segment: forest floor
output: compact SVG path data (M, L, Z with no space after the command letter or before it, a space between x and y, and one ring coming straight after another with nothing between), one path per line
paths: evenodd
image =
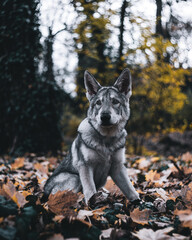
M128 239L153 240L175 239L182 240L192 238L192 155L188 152L178 158L158 156L145 157L137 156L127 156L127 171L136 189L139 193L142 199L140 203L130 203L116 186L111 179L108 179L105 189L100 191L90 199L89 206L85 205L82 193L76 194L70 191L59 192L55 195L51 195L48 200L43 197L43 185L48 177L61 161L61 157L39 157L34 154L26 154L24 157L14 158L7 156L0 158L0 239L9 240L34 240L38 239L47 240L61 240L71 238L86 240L105 239L119 240Z

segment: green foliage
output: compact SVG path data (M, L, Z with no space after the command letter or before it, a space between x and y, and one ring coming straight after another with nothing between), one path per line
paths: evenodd
M80 22L77 26L74 32L76 33L75 43L75 47L78 55L78 64L77 75L76 80L77 86L76 90L78 94L77 99L78 103L80 103L80 108L82 108L87 101L85 97L84 80L84 72L87 68L103 85L109 84L109 82L114 80L112 77L112 71L113 66L110 59L109 55L108 42L110 35L110 29L109 31L110 22L109 18L111 14L110 10L103 13L99 10L100 4L104 2L104 0L100 0L96 2L89 2L82 0L75 0L73 2L77 12L81 18Z
M185 83L185 76L190 73L186 70L179 68L175 68L172 63L168 62L166 58L168 54L168 50L171 49L176 50L177 46L173 45L169 40L165 40L161 37L153 37L148 34L143 36L143 42L139 49L143 51L145 55L147 64L143 67L142 66L140 73L136 75L140 80L139 84L135 88L133 94L133 100L132 108L134 112L132 117L131 123L134 127L134 132L139 132L140 134L149 132L162 131L170 129L175 127L174 120L177 113L183 108L186 103L187 95L183 93L182 88Z

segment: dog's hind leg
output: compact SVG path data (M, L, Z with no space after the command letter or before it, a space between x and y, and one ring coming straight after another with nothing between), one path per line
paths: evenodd
M78 175L66 172L62 172L55 176L53 176L49 179L44 188L44 191L46 195L49 195L50 193L55 194L57 191L72 190L75 192L77 192L81 191L81 183Z

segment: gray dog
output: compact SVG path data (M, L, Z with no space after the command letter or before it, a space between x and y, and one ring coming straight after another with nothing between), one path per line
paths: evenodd
M87 92L86 95L90 103L87 118L82 121L78 129L78 134L72 145L70 152L67 156L53 173L46 183L44 189L46 195L53 194L60 190L61 191L69 189L78 192L82 190L84 194L86 203L88 203L89 199L97 192L97 190L105 185L108 176L111 176L114 181L128 199L132 201L139 199L139 195L135 190L129 179L126 168L123 164L125 160L125 150L126 134L125 126L130 115L129 100L131 93L131 76L129 70L125 69L121 74L113 86L107 87L102 87L88 71L85 71L84 79Z

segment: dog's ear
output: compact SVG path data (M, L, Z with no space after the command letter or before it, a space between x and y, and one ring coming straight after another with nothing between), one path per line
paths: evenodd
M131 98L130 97L132 94L132 85L131 74L128 68L124 69L123 71L118 78L113 86L117 88L121 93L125 94L127 98Z
M86 70L84 74L84 82L86 90L87 90L86 95L89 101L93 96L94 96L101 87L101 86L96 80L93 76L92 74L91 74Z

